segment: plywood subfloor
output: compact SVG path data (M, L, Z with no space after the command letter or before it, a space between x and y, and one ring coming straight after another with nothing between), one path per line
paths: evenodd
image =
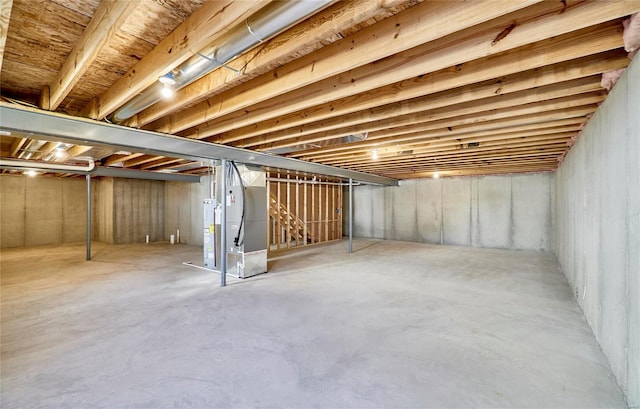
M94 262L85 262L81 244L2 251L2 408L37 407L182 407L626 407L600 350L575 301L553 255L537 252L478 249L386 241L358 241L355 254L347 255L344 241L271 255L270 273L218 289L217 275L181 265L181 261L200 261L199 247L162 244L120 246L94 245Z

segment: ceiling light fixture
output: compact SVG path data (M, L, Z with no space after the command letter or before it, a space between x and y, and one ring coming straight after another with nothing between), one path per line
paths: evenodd
M176 81L174 76L172 72L168 72L170 73L165 74L158 78L158 81L164 85L175 85Z
M30 177L35 177L37 174L37 172L33 170L28 170L24 172L24 175L26 175Z
M166 99L171 98L173 95L174 94L172 89L171 89L169 85L164 85L164 86L161 91L162 96Z
M66 155L66 151L64 147L62 146L55 149L55 157L59 159L61 159L65 157Z
M176 83L176 81L173 73L169 72L158 78L158 80L163 86L161 93L164 98L171 98L174 93L172 88Z
M377 160L379 157L378 150L373 150L372 153L372 158L373 160Z
M438 172L434 172L433 174L433 178L436 179L438 179L440 176Z

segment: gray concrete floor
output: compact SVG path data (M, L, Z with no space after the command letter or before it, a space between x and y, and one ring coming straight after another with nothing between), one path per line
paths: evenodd
M347 255L344 241L274 255L270 265L271 273L218 289L218 275L180 265L182 261L200 261L200 248L162 244L118 246L94 244L94 262L83 262L84 250L81 244L2 251L2 365L2 408L245 407L625 407L623 398L553 256L536 252L480 249L388 241L358 240L355 254Z

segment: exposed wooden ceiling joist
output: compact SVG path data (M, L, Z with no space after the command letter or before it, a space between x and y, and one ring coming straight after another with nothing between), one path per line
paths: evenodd
M96 114L98 119L104 118L129 99L156 81L162 75L176 67L211 42L267 4L271 0L236 1L230 0L205 2L201 7L162 41L125 75L108 90L99 97ZM87 105L81 116L91 111L93 107Z
M380 114L373 112L369 121L361 121L360 125L313 133L301 131L302 137L295 133L280 135L267 134L261 137L249 139L235 146L255 148L259 150L290 146L294 146L301 143L311 143L356 133L366 133L419 123L437 122L436 127L440 127L444 119L477 113L485 111L511 107L594 91L601 91L599 75L585 78L528 89L505 95L499 95L435 109L429 110L421 110L422 106L436 105L432 102L438 99L422 99L415 101L405 101L401 103L402 107L392 107ZM449 126L456 126L452 122Z
M425 2L371 27L363 30L292 62L264 76L259 77L234 89L211 98L172 117L168 127L154 127L153 129L164 132L175 133L199 124L245 108L249 106L284 94L312 84L316 87L321 86L320 94L316 94L317 103L322 103L324 98L335 98L334 92L329 92L333 87L326 87L323 80L353 69L363 66L367 67L375 61L395 55L399 55L414 47L440 39L446 36L538 2L538 0L501 1L498 8L494 2L489 0L469 3L455 2ZM369 88L386 85L381 77L368 75L371 81ZM347 79L347 83L361 82L367 77L358 78L354 75L353 80ZM447 18L450 24L440 24L443 18ZM414 65L412 61L406 61L405 68ZM395 71L392 76L403 77ZM406 78L416 75L411 73Z
M69 55L55 79L49 86L49 103L46 109L55 110L81 78L102 50L116 34L120 27L129 16L132 11L140 3L133 1L102 0L91 21Z
M625 2L583 2L565 10L555 2L545 2L458 32L393 55L384 55L385 59L347 71L342 71L341 75L318 81L304 88L298 83L295 91L259 104L254 103L262 99L249 98L250 91L236 94L232 100L243 99L242 109L250 102L255 104L251 107L230 112L225 98L232 96L222 94L184 111L170 116L164 125L151 128L162 132L175 133L200 124L196 132L180 135L202 138L296 111L350 96L436 71L500 53L624 16L634 9L633 5ZM289 89L283 82L289 78L280 76L268 83L278 90ZM579 35L571 41L571 47L587 50L587 46L582 45ZM507 27L511 27L515 19L516 25L507 35L494 44ZM615 23L617 46L621 46L620 25ZM486 73L491 76L481 79L477 78L473 82L496 77L490 73ZM251 90L264 88L253 82ZM539 65L546 65L548 61L543 59Z
M389 145L393 145L401 143L413 143L431 138L454 136L467 134L473 132L497 132L501 129L507 131L513 127L528 126L541 126L545 123L555 123L564 120L583 122L584 118L598 106L593 104L589 105L531 114L518 115L501 119L493 119L482 122L472 122L471 124L458 126L454 128L444 127L428 131L422 131L405 134L401 136L383 136L379 140L360 143L356 146L352 144L334 147L322 148L292 154L289 156L322 161L333 156L362 151L368 151Z
M330 131L380 120L433 109L461 104L499 95L507 95L511 93L548 85L559 84L572 80L598 74L608 71L625 67L628 63L628 57L623 53L615 50L555 65L550 65L520 73L500 77L436 93L414 98L379 106L348 114L333 117L303 125L272 132L264 132L271 128L266 124L258 124L254 127L241 128L208 140L218 143L231 143L239 147L249 147L264 143L305 135L322 131ZM279 127L288 119L281 117ZM295 117L296 123L301 120ZM495 69L501 69L498 64Z
M436 170L443 176L553 170L572 145L585 123L608 94L600 88L599 77L607 71L624 68L630 63L622 43L622 19L640 9L640 0L584 1L580 0L464 1L381 0L339 1L306 18L274 37L233 58L226 64L232 69L218 68L176 93L173 100L162 100L131 118L127 125L177 135L171 139L208 152L219 144L235 155L237 147L249 148L254 156L276 161L291 157L311 163L398 177L431 177ZM63 113L121 120L137 110L122 110L122 105L150 86L158 88L157 78L183 62L269 2L183 0L179 2L91 0L14 0L2 3L4 14L12 3L8 24L0 15L0 33L7 41L0 65L0 91L5 102L36 105ZM67 158L60 158L58 142L21 131L2 138L2 157L20 156L49 161L89 156L105 167L197 174L208 171L198 155L176 155L183 148L156 149L154 141L124 140L118 129L107 145L90 148L91 135L64 140Z
M13 3L13 0L3 0L0 4L0 70L2 67L2 65L5 47L10 19L11 11Z
M171 112L182 108L232 85L236 85L292 60L294 55L317 49L320 41L325 41L338 33L375 16L382 11L402 5L405 0L370 1L350 0L340 2L312 17L303 25L297 25L259 47L237 58L228 65L240 71L238 74L230 70L220 69L214 71L177 92L175 97L172 101L160 102L140 113L137 119L137 126L143 126Z

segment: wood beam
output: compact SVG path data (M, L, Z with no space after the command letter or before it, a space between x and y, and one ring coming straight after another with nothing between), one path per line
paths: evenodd
M14 158L23 147L28 140L28 138L15 138L11 146L9 156Z
M207 95L220 91L224 88L244 82L273 68L287 63L296 56L300 56L301 52L306 53L314 51L322 42L338 33L365 21L381 12L404 4L406 0L388 0L364 1L353 0L339 2L311 17L302 24L297 25L268 41L262 46L253 49L231 61L229 65L241 71L239 75L229 70L218 69L212 72L177 92L172 102L162 101L143 111L137 117L137 126L143 126L171 112L193 103Z
M409 172L433 172L438 171L447 174L453 170L474 169L493 167L502 167L519 168L525 166L530 166L536 164L543 164L552 166L557 165L557 159L559 155L555 153L537 156L523 155L515 155L508 157L497 159L488 158L447 164L430 163L417 167L408 166L399 168L377 170L376 173L383 174L393 177L394 174L403 174Z
M421 122L431 122L486 111L489 107L491 110L511 107L594 91L601 90L600 81L600 74L590 77L528 89L505 95L490 96L476 101L470 96L468 102L450 106L445 105L440 108L422 110L422 108L439 104L440 98L436 95L384 106L377 110L373 109L362 113L357 113L359 124L345 127L338 127L338 122L342 117L301 128L296 129L292 132L287 130L270 133L257 137L250 138L233 146L246 148L280 142L293 146L306 141L321 141L354 134L366 133ZM455 89L444 93L442 100L458 99L460 95L474 95L474 88L468 89ZM481 87L495 89L496 83ZM321 130L330 122L330 130ZM319 128L322 132L313 132ZM366 113L370 113L368 121ZM349 123L349 117L345 122Z
M103 166L110 166L114 164L122 162L139 157L143 155L142 153L132 153L128 154L115 154L111 155L107 158L101 161Z
M215 96L182 112L177 116L173 116L167 127L156 129L169 133L174 133L266 100L387 57L395 59L394 54L401 54L406 50L435 40L468 28L535 4L538 0L503 1L480 0L472 2L424 2L318 50L231 90ZM446 18L447 24L441 24Z
M497 175L515 173L533 173L554 171L556 168L550 161L528 165L524 164L517 166L508 166L504 165L492 166L487 166L482 168L472 169L441 171L439 173L441 177L477 176ZM402 179L427 178L432 178L435 171L419 172L410 172L398 174L394 174L393 178Z
M182 162L183 160L184 159L176 158L170 158L158 157L160 158L156 160L146 164L142 166L140 166L140 169L144 170L158 167L171 164L178 162Z
M333 166L348 167L369 166L383 167L386 166L394 166L405 163L412 163L423 158L431 158L449 153L455 153L460 158L465 159L486 151L519 146L543 146L560 143L564 143L564 148L568 148L567 144L575 134L575 132L566 132L535 137L507 137L500 140L493 140L481 143L478 147L463 148L460 144L448 143L435 144L426 148L416 149L411 155L384 155L374 160L370 156L338 161L333 162Z
M92 146L75 145L66 150L67 157L58 158L54 158L55 163L56 162L62 162L67 159L82 155L84 153L92 149Z
M40 149L41 155L41 159L45 159L58 145L58 142L46 142Z
M366 142L375 143L379 139L444 128L451 128L481 122L537 113L542 113L546 111L570 108L583 105L600 103L607 95L603 92L591 92L573 96L569 96L512 106L509 102L503 106L500 101L491 102L497 106L486 104L474 105L460 108L461 113L467 110L480 110L480 112L475 112L442 119L436 116L437 120L430 121L428 113L423 120L420 115L411 115L401 120L381 121L385 126L374 126L377 130L369 133ZM298 138L290 138L284 141L260 145L255 149L259 151L267 151L273 149L320 142L331 138L324 132L317 135L309 135ZM360 127L367 127L372 125L366 124L349 129L355 132L359 132ZM527 94L521 97L527 99ZM346 133L341 131L338 135ZM455 109L450 110L455 113Z
M169 165L165 165L160 167L159 166L157 170L173 169L176 168L180 167L197 165L201 163L200 161L181 161L183 162L176 163Z
M408 145L382 149L378 150L379 159L374 162L382 163L387 160L409 158L415 155L436 151L449 148L463 149L470 144L478 143L481 146L487 146L496 143L500 143L518 140L521 141L542 141L557 138L557 134L564 138L569 138L576 135L579 130L579 125L565 127L556 127L539 130L534 130L526 132L511 132L495 135L481 137L459 138L454 137L425 141L424 143L413 145ZM357 154L346 155L342 157L329 160L325 162L340 165L372 161L370 153L362 152ZM402 152L412 152L403 156Z
M611 2L604 3L594 2L583 2L567 9L558 10L556 6L561 3L545 3L515 13L517 28L512 31L496 45L491 44L507 27L513 26L514 16L508 15L470 29L458 32L446 37L352 70L289 93L280 98L275 98L243 109L218 118L224 101L218 99L229 96L224 93L195 106L168 118L166 123L156 129L163 132L174 133L203 123L198 129L190 130L180 135L197 138L214 135L236 128L354 95L403 80L451 67L454 73L461 64L564 34L598 22L605 22L627 14L639 6L629 3ZM592 53L580 42L586 33L594 34L589 30L569 35L572 47L581 49L581 56ZM617 31L615 47L619 47L621 42L619 21L604 25ZM543 55L538 66L548 65L549 61ZM485 79L496 78L496 72L489 72ZM275 80L268 83L275 85L280 83ZM248 98L250 94L242 92L242 96ZM251 103L261 99L245 100ZM562 62L569 57L560 56ZM558 12L549 13L550 8ZM511 61L512 66L519 61Z
M270 0L237 1L229 0L207 1L144 57L107 91L100 96L97 111L96 119L103 119L117 108L155 82L158 78L179 65L208 44L214 41L235 26L241 23L256 11L268 4ZM89 110L89 106L81 111L81 115L85 115Z
M429 131L420 131L398 136L392 136L375 140L317 149L291 154L292 157L301 157L306 160L312 159L316 160L356 149L374 149L391 144L408 143L423 140L428 137L443 137L481 131L491 131L495 132L500 129L523 125L540 124L575 118L583 121L585 116L594 112L597 108L596 103L584 106L546 111L530 114L520 115L481 122L472 122L467 125L449 128L445 124L442 128Z
M273 132L268 132L271 121L226 132L216 137L206 139L211 142L227 144L238 141L234 146L243 147L248 146L260 136L263 143L273 138L274 142L281 135L299 136L322 131L329 131L350 126L453 105L511 93L591 76L614 69L626 67L630 61L620 49L584 58L501 77L432 94L367 109ZM279 127L289 116L279 118ZM393 95L393 91L389 88L388 95ZM293 120L299 122L299 118Z
M39 106L41 109L48 110L50 109L50 88L48 85L44 85L41 92L39 102Z
M124 168L128 168L136 166L157 160L163 158L162 156L150 155L142 155L134 159L127 160L127 161L123 163Z
M421 158L417 158L403 163L397 163L377 166L373 164L354 166L345 166L345 169L369 172L372 173L384 172L389 173L408 168L414 169L429 165L434 165L444 169L448 166L455 166L466 161L477 160L493 160L519 158L533 158L543 156L552 156L556 157L564 153L567 149L566 143L558 143L554 144L536 145L533 144L509 147L504 147L499 149L487 150L483 152L478 152L472 156L465 156L454 153L445 153Z
M200 174L208 171L210 167L206 166L202 166L202 167L195 168L187 170L181 172L179 173L186 174Z
M397 154L398 152L409 151L413 151L419 153L422 148L426 148L440 144L446 144L451 142L461 144L466 144L476 142L483 142L489 140L498 140L503 138L522 137L529 137L537 135L544 135L562 132L578 132L583 118L574 118L557 121L554 121L496 129L489 128L489 129L452 135L429 137L404 145L396 144L378 147L377 148L379 155L383 156L389 153ZM329 163L356 158L371 158L371 149L359 149L355 149L329 155L324 155L319 158L311 158L312 160Z
M9 26L13 0L3 0L0 3L0 70L1 72L4 53L8 30Z
M353 117L347 117L347 124L358 121L355 116L360 113L366 117L370 112L376 115L375 107L423 96L427 99L429 95L447 90L478 81L494 82L493 86L478 90L478 96L485 92L499 95L519 90L519 84L525 88L528 81L510 83L508 75L517 78L521 75L518 71L534 69L531 73L534 77L539 70L541 77L530 79L535 84L538 79L541 85L562 79L562 75L556 77L554 71L557 67L562 73L562 66L549 65L540 70L539 65L556 64L581 54L595 52L620 47L621 41L619 26L608 26L605 30L588 30L590 37L581 41L587 48L577 47L573 36L566 36L549 40L505 54L491 58L474 61L459 67L450 68L346 98L300 111L233 131L225 132L218 137L207 139L213 142L227 143L238 139L239 134L245 138L264 133L266 129L277 130L321 120L327 123L331 118L356 111ZM606 71L611 67L622 67L629 63L627 58L618 50L579 59L573 59L563 64L569 72L565 77L579 76L582 68L593 74ZM605 62L611 60L612 53L617 53L616 62L609 66ZM209 132L199 127L195 130L201 135L208 135ZM468 89L460 88L459 98ZM329 126L335 125L332 121Z
M62 102L95 60L104 47L108 44L134 9L140 2L134 1L102 0L89 23L71 51L55 79L50 85L50 107L45 109L56 110Z

